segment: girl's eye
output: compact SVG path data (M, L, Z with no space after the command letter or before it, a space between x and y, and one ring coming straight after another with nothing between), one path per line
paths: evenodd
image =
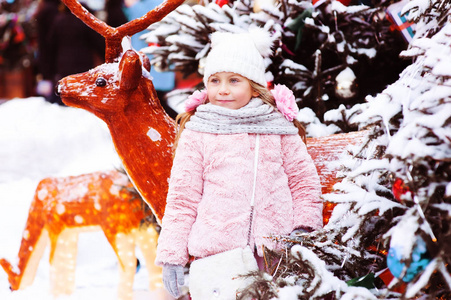
M238 83L239 81L239 79L237 78L231 78L230 81L232 83Z
M213 83L217 83L220 81L218 79L214 78L210 79L210 82Z

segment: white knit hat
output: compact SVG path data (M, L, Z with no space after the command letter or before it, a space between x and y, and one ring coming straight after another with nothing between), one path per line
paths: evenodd
M203 82L207 86L208 78L212 75L219 72L231 72L239 74L261 85L266 87L267 83L265 76L265 67L264 57L269 57L272 53L272 46L273 40L269 33L264 29L256 27L245 33L214 32L211 37L211 50L207 57L204 72Z

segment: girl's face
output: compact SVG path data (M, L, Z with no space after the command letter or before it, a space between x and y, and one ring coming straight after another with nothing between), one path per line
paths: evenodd
M219 72L210 76L207 83L207 95L210 103L230 109L238 109L248 104L251 99L258 96L258 92L253 90L248 79L235 73L227 72Z

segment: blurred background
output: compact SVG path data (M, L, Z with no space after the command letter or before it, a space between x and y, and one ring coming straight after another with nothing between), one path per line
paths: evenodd
M63 3L59 0L0 0L0 103L15 98L25 98L33 96L44 96L49 102L63 105L60 100L53 92L55 84L58 80L68 75L83 72L104 62L104 38L96 33L70 13ZM113 27L117 27L132 19L138 18L162 2L159 0L88 0L79 2L97 17ZM160 96L164 96L166 92L174 88L175 76L173 72L158 72L152 70L155 86ZM132 46L138 50L148 45L137 34L132 39Z

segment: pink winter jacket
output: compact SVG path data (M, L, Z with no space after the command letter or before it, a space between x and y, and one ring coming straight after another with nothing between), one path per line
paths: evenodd
M253 174L255 134L220 134L204 133L185 129L180 138L171 173L166 207L159 239L155 264L160 265L166 263L185 266L190 256L203 257L240 247L245 247L247 243L251 208L250 204L253 186ZM299 135L291 135L261 134L256 189L254 215L251 238L251 247L255 245L259 256L262 256L261 244L273 249L277 246L268 236L282 234L286 235L300 227L321 228L323 224L322 211L323 205L320 196L320 183L316 169Z

